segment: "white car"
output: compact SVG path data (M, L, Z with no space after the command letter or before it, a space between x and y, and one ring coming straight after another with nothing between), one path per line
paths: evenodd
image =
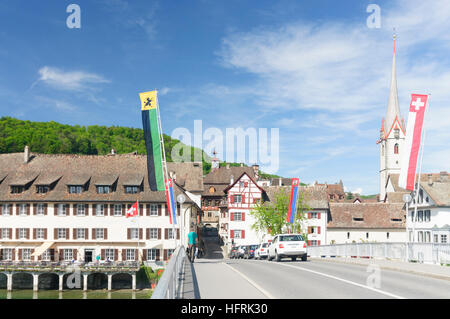
M255 253L255 259L263 259L267 258L268 254L268 248L269 244L268 242L264 242L259 245L258 248Z
M269 247L268 258L269 262L274 259L280 262L281 258L290 257L294 262L298 256L304 261L308 260L307 259L307 255L306 244L302 235L298 234L280 234L275 236L271 243Z

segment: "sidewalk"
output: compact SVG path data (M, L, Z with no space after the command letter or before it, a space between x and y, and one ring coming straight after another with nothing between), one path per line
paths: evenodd
M376 264L382 269L405 272L426 276L446 280L450 280L450 266L443 266L431 264L414 263L395 260L374 259L358 258L346 258L338 257L334 258L328 257L327 258L311 257L310 260L317 261L328 262L345 263L350 264L361 265L365 266L371 264Z

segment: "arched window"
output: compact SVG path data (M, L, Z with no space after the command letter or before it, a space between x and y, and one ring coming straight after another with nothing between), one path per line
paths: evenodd
M394 154L398 154L399 152L399 146L397 142L394 146Z

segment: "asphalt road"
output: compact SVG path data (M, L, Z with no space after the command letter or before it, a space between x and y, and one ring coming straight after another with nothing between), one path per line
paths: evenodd
M389 299L416 298L420 299L435 298L450 298L450 281L409 273L377 268L376 263L366 266L339 263L315 261L292 261L287 259L280 262L263 260L249 260L223 259L219 247L208 241L207 246L209 250L205 258L197 259L194 264L201 298L216 299L233 299L266 298L285 299L289 298L302 299L328 299L332 298L371 299Z

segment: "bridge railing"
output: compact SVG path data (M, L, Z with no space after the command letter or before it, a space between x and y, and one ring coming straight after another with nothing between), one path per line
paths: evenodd
M443 264L450 264L450 244L424 243L349 243L347 244L342 244L315 246L311 246L307 247L307 252L310 257L334 257L357 258L364 258L387 259L399 260L424 263Z
M0 261L0 271L18 271L22 270L31 271L41 271L45 270L54 271L61 271L63 272L67 269L71 271L75 267L83 271L138 271L140 267L138 261L127 261L117 262L113 261L107 262L78 262L64 261L60 262L38 261Z
M170 258L169 262L160 279L152 295L151 299L175 299L180 298L181 293L182 277L182 273L184 265L186 254L184 246L179 246L174 252Z

